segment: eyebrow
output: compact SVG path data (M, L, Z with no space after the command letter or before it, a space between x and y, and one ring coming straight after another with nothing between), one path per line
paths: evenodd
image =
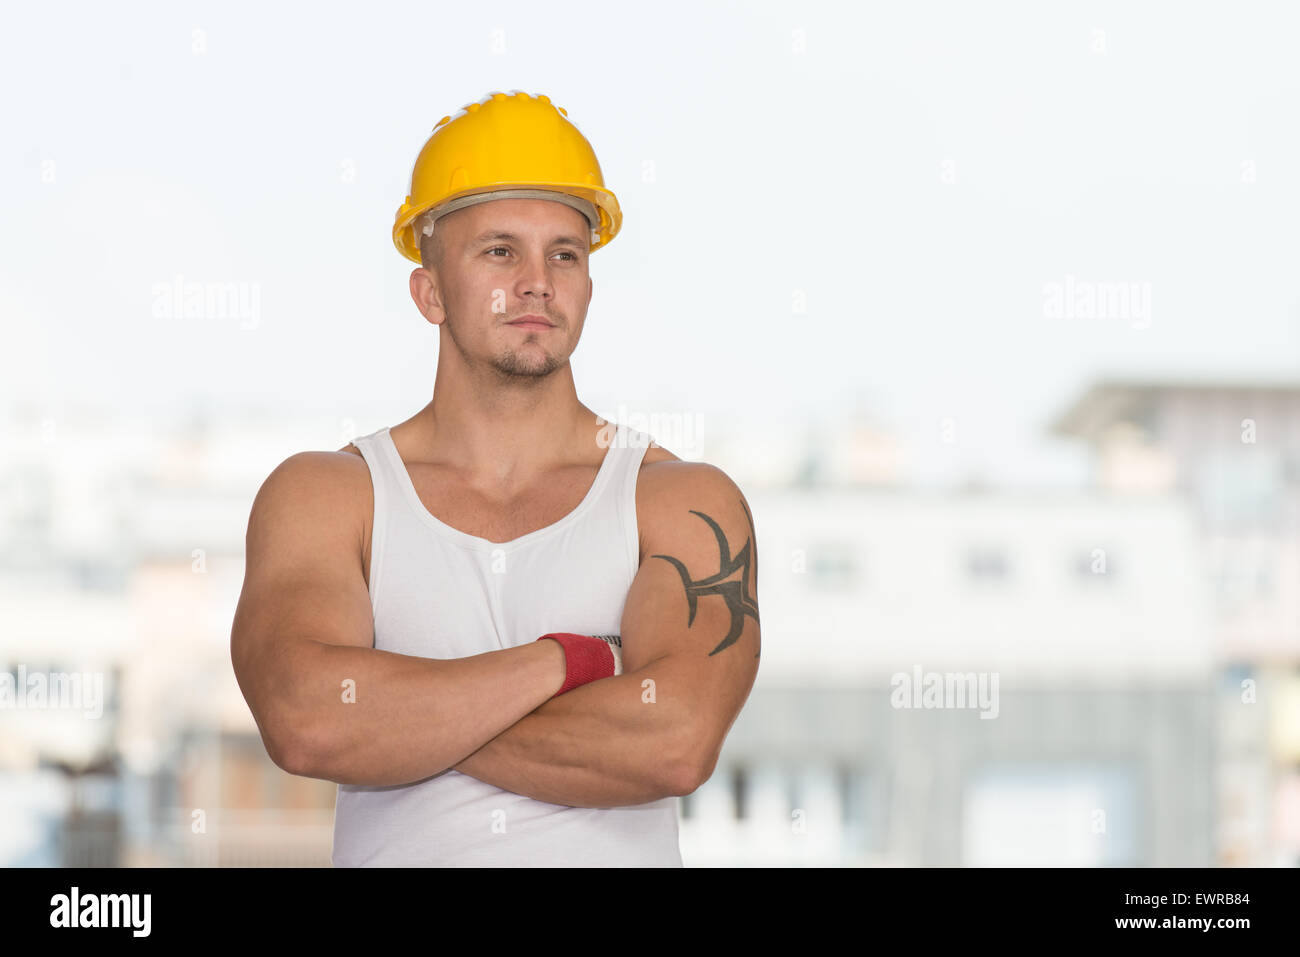
M488 231L477 236L471 241L475 244L491 241L501 241L516 242L520 241L520 237L515 234L503 231ZM551 240L551 245L567 245L585 249L588 245L586 241L576 237L566 235L556 237Z

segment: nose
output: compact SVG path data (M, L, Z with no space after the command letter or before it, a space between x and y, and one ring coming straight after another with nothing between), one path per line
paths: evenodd
M521 268L517 284L517 293L523 297L548 301L554 296L554 290L544 256L539 259L530 257Z

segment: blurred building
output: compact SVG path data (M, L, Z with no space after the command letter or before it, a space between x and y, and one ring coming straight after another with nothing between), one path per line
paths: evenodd
M1217 746L1216 843L1222 864L1300 865L1300 388L1297 382L1098 382L1054 423L1054 434L1084 439L1094 450L1096 487L1131 497L1175 492L1190 501L1198 522L1215 649Z
M0 864L35 866L328 865L335 785L287 775L270 762L233 677L229 649L230 626L243 577L243 541L253 494L301 433L319 425L280 420L281 432L246 427L257 418L216 424L204 416L107 422L80 408L52 418L21 410L0 434L0 515L7 533L0 563L0 671L87 672L104 677L106 705L94 719L70 708L0 709Z
M918 492L900 489L824 488L748 493L761 543L760 607L765 635L761 674L710 781L683 803L683 846L698 865L740 861L768 864L1207 866L1213 862L1213 656L1193 516L1176 496L1134 502L1103 493L1019 494ZM961 676L969 689L983 679L990 694L917 707L910 693L899 707L897 690L914 688L920 675Z

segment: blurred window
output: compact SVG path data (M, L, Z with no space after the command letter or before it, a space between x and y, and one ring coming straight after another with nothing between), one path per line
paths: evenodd
M966 557L966 570L971 579L978 582L993 582L1005 580L1009 577L1009 561L1004 549L991 546L977 546L968 550Z
M848 591L854 589L858 581L860 572L855 543L842 542L823 542L813 547L809 552L808 573L810 584L819 589L833 591Z

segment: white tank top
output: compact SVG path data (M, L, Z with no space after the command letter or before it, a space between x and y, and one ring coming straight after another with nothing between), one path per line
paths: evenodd
M557 522L506 543L494 543L445 525L422 504L387 428L353 440L369 467L375 497L369 587L375 626L375 649L445 660L523 645L551 631L618 635L627 592L638 569L639 546L635 504L636 479L650 436L621 424L582 503ZM564 806L533 800L451 769L408 785L377 787L339 784L336 802L332 854L333 866L681 866L676 796L640 805L601 809Z

